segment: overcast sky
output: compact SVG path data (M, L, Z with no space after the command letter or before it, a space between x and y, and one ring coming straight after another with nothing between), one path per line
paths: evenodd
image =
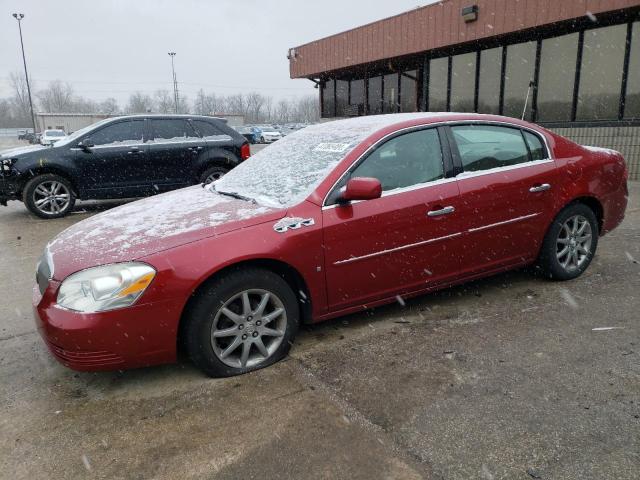
M23 31L29 72L37 90L52 80L59 79L72 84L77 94L96 100L114 96L123 105L132 91L139 90L151 93L156 89L172 89L169 51L176 51L176 69L180 91L192 99L200 88L219 94L226 94L256 90L278 98L315 93L309 80L289 80L287 49L295 46L429 3L434 0L330 0L316 1L294 0L57 0L1 0L0 9L0 98L11 94L8 79L10 73L23 71L17 24L11 13L24 12Z

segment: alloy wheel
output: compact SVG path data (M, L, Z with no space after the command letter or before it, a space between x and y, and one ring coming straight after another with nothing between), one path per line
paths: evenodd
M587 260L591 252L592 240L592 228L587 218L581 215L574 215L566 220L561 228L556 241L556 256L559 263L565 270L572 271L580 268Z
M226 301L216 313L211 330L211 344L214 352L218 359L228 366L236 368L247 368L256 366L270 358L276 351L282 342L287 326L287 317L283 302L273 293L263 289L249 289L236 294Z
M33 190L33 202L38 210L47 215L54 215L65 211L68 207L71 200L71 193L67 187L61 182L54 180L49 180L41 183Z
M213 172L207 176L205 182L204 181L205 184L209 184L217 180L218 180L224 176L224 172Z

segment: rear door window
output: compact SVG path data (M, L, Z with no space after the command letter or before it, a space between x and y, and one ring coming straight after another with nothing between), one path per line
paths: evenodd
M95 146L119 146L134 145L143 143L144 124L144 120L135 120L131 121L124 121L109 125L87 136Z
M155 119L151 120L154 137L153 143L161 143L178 142L190 140L200 140L200 138L188 121L181 119Z
M530 132L523 130L523 134L528 145L531 155L532 160L543 160L548 158L545 147L544 147L542 142L538 136Z
M458 149L464 172L475 172L516 165L530 161L529 150L520 129L489 125L462 125L450 127Z
M222 135L225 134L221 131L214 125L206 121L200 120L193 120L192 123L202 137L208 137Z

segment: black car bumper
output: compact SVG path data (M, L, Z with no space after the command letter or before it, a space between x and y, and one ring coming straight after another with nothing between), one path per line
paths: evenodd
M18 177L15 172L5 165L0 162L0 205L6 206L8 200L18 199L19 183Z

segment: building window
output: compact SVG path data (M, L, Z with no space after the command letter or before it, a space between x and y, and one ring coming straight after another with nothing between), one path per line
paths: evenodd
M500 114L500 94L501 80L502 58L502 47L500 47L481 51L478 93L478 112L489 114Z
M417 109L417 70L411 70L401 74L401 89L400 93L401 103L400 107L402 112L415 112Z
M429 111L447 111L448 73L448 57L443 57L441 58L430 60L429 73L429 101L428 105Z
M395 74L384 75L384 94L383 109L384 113L396 113L398 110L398 74L394 73Z
M322 113L323 117L335 117L335 109L334 86L334 80L328 80L324 82L323 91L323 98Z
M625 108L624 113L625 118L640 118L640 22L633 23L631 47L628 72Z
M341 117L346 115L346 108L349 102L349 82L344 80L336 80L336 100L337 116Z
M476 61L477 56L476 52L464 54L452 57L451 92L450 110L458 112L472 112L475 110L474 101L475 95Z
M382 77L380 76L369 78L368 104L369 114L377 114L382 113Z
M350 86L351 90L350 95L350 105L355 106L359 115L364 113L365 94L364 79L358 80L352 80Z
M618 25L585 31L576 120L585 120L618 119L619 103L622 79L627 29L627 25Z
M505 77L504 100L503 115L519 118L522 118L528 91L529 95L524 119L531 119L532 103L532 97L530 87L530 83L534 80L535 60L537 43L533 41L529 42L512 45L507 46L507 55Z
M575 78L575 67L577 58L579 33L542 40L542 45L537 100L537 121L571 121Z

